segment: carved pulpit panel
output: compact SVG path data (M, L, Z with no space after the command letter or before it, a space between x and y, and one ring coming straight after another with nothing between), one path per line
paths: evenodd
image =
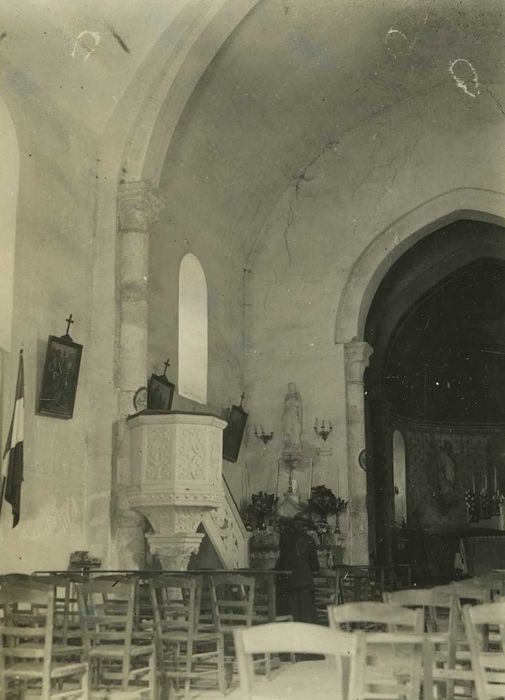
M130 485L128 491L128 499L130 507L140 512L149 520L154 532L148 536L151 549L159 555L164 568L185 569L191 553L197 551L203 535L196 531L205 513L220 506L224 498L222 483L222 432L227 423L216 416L204 414L171 414L138 414L127 422L130 439Z

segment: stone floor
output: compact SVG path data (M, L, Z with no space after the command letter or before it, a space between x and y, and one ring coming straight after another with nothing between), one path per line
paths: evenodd
M268 679L261 675L255 678L254 695L254 700L310 700L317 688L317 699L326 698L330 700L338 700L337 678L334 667L324 661L302 661L295 664L284 663L272 673L272 677ZM193 690L191 696L191 700L217 700L224 697L228 700L246 700L238 685L238 677L234 676L232 687L225 697L217 690Z

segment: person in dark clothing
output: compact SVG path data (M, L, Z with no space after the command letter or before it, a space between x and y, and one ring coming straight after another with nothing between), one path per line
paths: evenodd
M317 622L314 591L314 574L319 572L319 565L316 545L313 539L307 531L311 524L310 520L301 515L297 515L290 523L285 523L281 529L279 542L280 554L276 566L277 570L286 570L292 572L279 582L279 593L278 610L279 614L291 614L295 621L313 623Z

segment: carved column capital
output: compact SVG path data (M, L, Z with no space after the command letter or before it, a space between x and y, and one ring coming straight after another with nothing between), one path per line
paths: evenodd
M160 212L166 204L166 199L149 183L145 181L123 183L119 186L118 199L118 219L119 231L125 233L131 231L149 233L151 229L158 221Z
M159 556L163 569L182 571L186 570L190 559L191 555L198 552L201 542L204 537L204 533L197 533L193 535L173 535L169 536L153 533L147 535L149 545L151 552Z
M373 352L373 348L367 343L363 341L353 341L344 345L345 363L345 374L347 383L356 384L363 384L363 379L364 371L368 365L369 359Z
M201 507L181 506L174 506L170 507L162 506L145 506L137 508L150 522L155 533L164 536L185 536L195 534L203 516L205 509Z

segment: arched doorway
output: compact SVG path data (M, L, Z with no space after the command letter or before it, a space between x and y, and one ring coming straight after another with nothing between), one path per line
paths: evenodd
M503 228L489 223L460 220L426 236L400 257L384 277L372 301L366 320L364 339L375 349L365 376L365 399L370 550L379 563L405 562L412 565L418 578L447 578L453 573L454 551L468 524L464 493L477 481L477 490L486 486L490 493L504 475L489 472L486 446L495 435L499 434L505 421L505 402L501 392L505 379L505 248ZM397 522L395 509L395 471L399 429L405 441L406 523Z

